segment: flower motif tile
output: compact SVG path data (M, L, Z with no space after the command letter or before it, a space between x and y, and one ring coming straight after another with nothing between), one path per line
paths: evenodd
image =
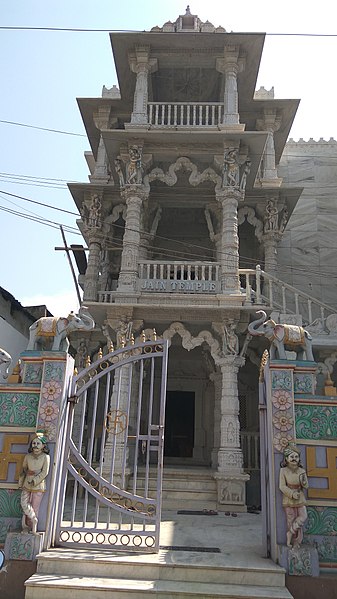
M276 429L280 431L285 432L292 430L293 428L294 421L291 413L283 411L279 411L274 413L273 418L273 425Z
M292 403L292 396L290 392L286 390L280 389L278 390L274 390L272 393L272 402L274 407L279 410L284 411L282 410L287 410L291 407Z
M297 393L313 394L314 384L313 375L310 373L304 373L306 374L298 373L294 373L294 392Z
M284 432L279 432L274 435L273 440L273 444L275 449L280 452L283 452L286 447L287 447L289 443L294 442L294 437L292 434Z

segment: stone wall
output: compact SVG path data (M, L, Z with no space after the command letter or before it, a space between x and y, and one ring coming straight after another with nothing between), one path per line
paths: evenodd
M279 270L278 277L333 307L337 307L336 280L336 255L337 243L336 239L337 215L337 142L332 139L328 141L320 140L316 142L311 138L307 143L301 138L297 143L290 139L285 148L278 172L279 176L283 178L283 186L304 187L303 192L289 221L278 250Z

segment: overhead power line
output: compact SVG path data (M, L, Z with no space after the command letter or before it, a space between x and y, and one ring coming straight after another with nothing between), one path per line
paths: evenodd
M142 30L122 29L77 28L48 27L16 26L0 26L0 30L19 31L48 31L78 33L151 33L151 31ZM292 32L294 33L286 32L250 32L252 31L246 33L259 35L263 34L267 36L281 36L304 37L337 37L337 34L331 33L314 33ZM238 32L233 31L226 32L229 35L236 35ZM241 34L246 32L240 32Z
M0 120L0 123L11 125L19 126L29 128L45 131L50 132L67 135L87 138L87 135L78 133L55 129L42 127L40 126L36 126L18 122L5 120Z

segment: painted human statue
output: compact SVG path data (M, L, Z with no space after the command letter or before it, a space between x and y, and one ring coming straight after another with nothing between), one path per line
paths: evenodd
M308 481L306 473L301 464L300 459L300 453L298 449L295 445L289 444L284 451L284 458L280 468L279 488L283 495L282 505L285 511L287 523L287 529L286 538L288 547L299 547L303 539L303 526L307 518L306 501L303 490L308 488Z
M46 438L42 432L37 432L33 438L28 449L28 452L24 458L22 472L19 478L19 486L22 490L21 497L21 506L23 511L22 526L22 533L28 532L37 533L38 516L40 504L46 489L46 485L45 480L49 472L50 464L49 450Z

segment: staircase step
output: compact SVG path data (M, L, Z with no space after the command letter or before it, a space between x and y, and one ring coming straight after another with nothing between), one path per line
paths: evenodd
M152 596L156 599L196 599L292 599L290 593L284 588L222 584L207 582L181 582L162 580L134 580L111 578L97 578L58 576L52 577L48 575L35 574L26 582L26 599L62 599L69 596L73 599L110 599L113 594L113 599L147 599Z
M158 554L125 556L118 554L104 556L101 552L73 551L58 549L43 553L39 556L37 570L38 575L42 575L86 577L90 576L102 578L116 577L125 579L160 580L188 582L203 582L207 580L221 584L246 584L258 586L278 587L284 585L285 578L283 569L268 561L265 565L260 562L252 565L242 559L241 564L237 565L221 554L211 553L201 553L194 551L182 551L176 552L161 550Z

